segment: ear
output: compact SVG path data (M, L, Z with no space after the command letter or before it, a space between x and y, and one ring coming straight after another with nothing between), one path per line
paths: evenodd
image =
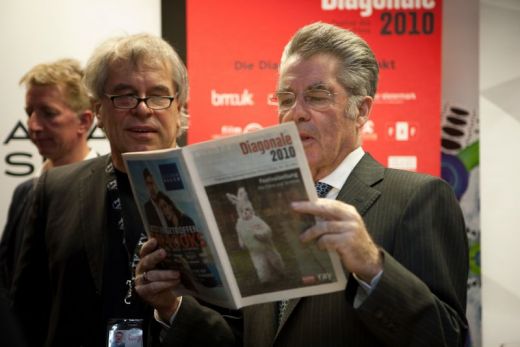
M238 190L237 194L237 198L241 200L247 201L248 199L247 193L243 187L240 187Z
M362 101L360 106L359 107L359 113L357 118L356 119L356 128L361 129L368 120L373 104L373 98L369 96L365 96Z
M226 194L226 195L228 199L232 204L236 205L237 203L237 197L234 195L227 193Z
M78 115L79 120L80 124L79 130L78 130L80 134L88 133L92 126L94 120L94 116L92 111L89 108Z
M105 128L104 127L104 126L100 111L101 106L101 102L100 101L96 101L94 102L93 103L93 108L94 112L97 122L97 127L99 127L101 129Z
M177 114L176 124L177 128L177 134L179 134L181 130L181 126L182 122L181 121L182 114L183 113L179 112Z

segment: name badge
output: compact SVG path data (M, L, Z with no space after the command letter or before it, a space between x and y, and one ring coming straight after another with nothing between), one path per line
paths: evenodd
M143 347L143 319L111 319L108 324L107 329L107 347Z

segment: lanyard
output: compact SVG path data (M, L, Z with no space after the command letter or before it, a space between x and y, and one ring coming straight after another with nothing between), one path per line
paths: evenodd
M127 292L123 300L125 304L130 305L135 286L135 269L140 259L139 254L141 247L147 239L147 235L145 233L141 233L140 237L134 250L131 252L127 243L127 236L126 236L124 212L122 206L115 170L111 161L107 165L105 172L107 176L107 191L110 207L115 220L117 220L116 227L122 236L122 243L126 251L128 262L130 277L126 282L127 288Z

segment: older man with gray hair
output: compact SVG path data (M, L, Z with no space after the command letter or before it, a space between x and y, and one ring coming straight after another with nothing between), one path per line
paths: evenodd
M317 22L301 28L285 47L281 60L276 98L280 122L294 122L298 129L315 183L321 198L314 202L293 202L291 206L295 212L315 215L321 221L300 235L301 244L316 243L320 249L336 252L349 279L344 291L252 306L243 308L243 325L234 323L227 314L222 316L234 329L236 339L246 346L342 346L361 347L384 346L463 346L467 335L467 324L465 316L468 252L464 221L460 207L450 186L438 178L411 172L385 168L361 148L362 127L368 120L373 105L378 79L378 62L367 43L351 31L333 25ZM142 248L142 259L137 268L153 279L174 274L155 268L164 256L164 251L157 248L157 240L149 240ZM160 290L149 283L139 282L137 290L144 294ZM182 316L177 316L172 326L182 323ZM179 345L184 336L178 331Z
M162 305L152 299L145 302L134 292L135 270L139 246L146 236L132 193L122 157L122 153L175 147L177 139L186 123L184 108L188 97L188 80L185 66L171 46L161 38L146 34L138 34L106 40L94 51L87 64L84 80L94 100L93 104L99 127L103 129L110 143L111 154L89 161L58 168L42 175L35 191L34 213L22 248L18 271L15 277L13 298L15 310L31 346L107 346L112 331L126 331L144 346L159 345L160 321L167 322L178 307L177 301ZM213 325L201 315L190 322L211 331ZM199 305L187 297L184 301L186 307ZM178 279L174 278L165 284L177 283Z

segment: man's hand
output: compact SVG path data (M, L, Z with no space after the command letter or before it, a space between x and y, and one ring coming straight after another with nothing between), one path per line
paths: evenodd
M345 203L339 201L327 199L319 199L314 202L305 201L293 202L291 205L296 212L310 214L319 218L317 224L303 232L300 236L300 240L304 243L315 241L320 249L334 251L338 253L342 262L344 267L349 271L356 274L358 278L368 283L382 270L382 255L367 231L362 218L354 207Z
M156 309L160 317L164 322L168 322L177 309L179 300L173 291L180 283L180 273L177 271L156 269L157 265L166 258L166 251L158 247L157 241L153 238L144 243L140 251L140 260L136 268L136 273L135 290L142 298Z

